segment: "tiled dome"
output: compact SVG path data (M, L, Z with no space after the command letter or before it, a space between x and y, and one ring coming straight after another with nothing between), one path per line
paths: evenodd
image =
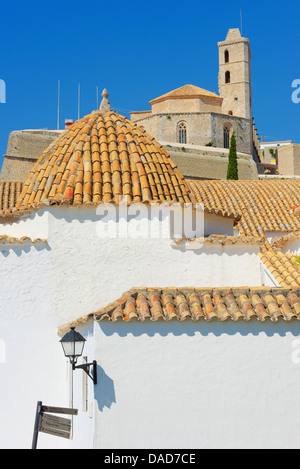
M34 166L24 186L15 208L22 210L39 203L60 203L64 200L73 205L84 204L98 204L102 202L111 202L118 203L121 197L125 196L128 203L135 202L163 201L187 203L192 201L189 187L168 153L150 136L141 128L126 118L115 112L109 111L105 113L100 111L94 112L77 121L60 135L47 149Z

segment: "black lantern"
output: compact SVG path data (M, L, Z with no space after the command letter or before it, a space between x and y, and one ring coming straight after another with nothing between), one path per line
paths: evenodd
M69 332L60 340L65 356L69 359L73 370L78 369L83 369L93 381L97 385L97 363L95 360L91 363L85 363L81 365L76 365L78 358L82 355L84 347L86 340L80 333L75 330L75 327L71 327ZM92 367L92 371L90 374L90 367Z

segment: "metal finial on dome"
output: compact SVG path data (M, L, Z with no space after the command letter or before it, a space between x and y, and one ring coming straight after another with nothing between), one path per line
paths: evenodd
M108 98L109 94L107 90L105 88L102 93L102 97L103 97L100 107L100 111L104 113L111 111L110 103L107 98Z

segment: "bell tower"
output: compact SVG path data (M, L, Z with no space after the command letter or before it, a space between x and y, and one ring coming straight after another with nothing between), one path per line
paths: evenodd
M223 113L248 119L252 119L251 74L251 55L249 39L241 37L239 29L229 29L226 40L218 43L219 53L219 93L223 100L222 111Z

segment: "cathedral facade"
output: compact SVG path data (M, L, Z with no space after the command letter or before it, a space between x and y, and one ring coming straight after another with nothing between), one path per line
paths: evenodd
M237 151L249 155L255 155L254 144L251 93L251 55L249 39L241 37L239 29L230 29L227 35L226 40L218 43L219 55L219 94L206 90L190 84L181 87L156 98L150 101L151 110L135 112L131 112L131 119L157 139L160 143L181 146L187 145L213 147L224 149L229 149L230 139L234 131L237 141Z

